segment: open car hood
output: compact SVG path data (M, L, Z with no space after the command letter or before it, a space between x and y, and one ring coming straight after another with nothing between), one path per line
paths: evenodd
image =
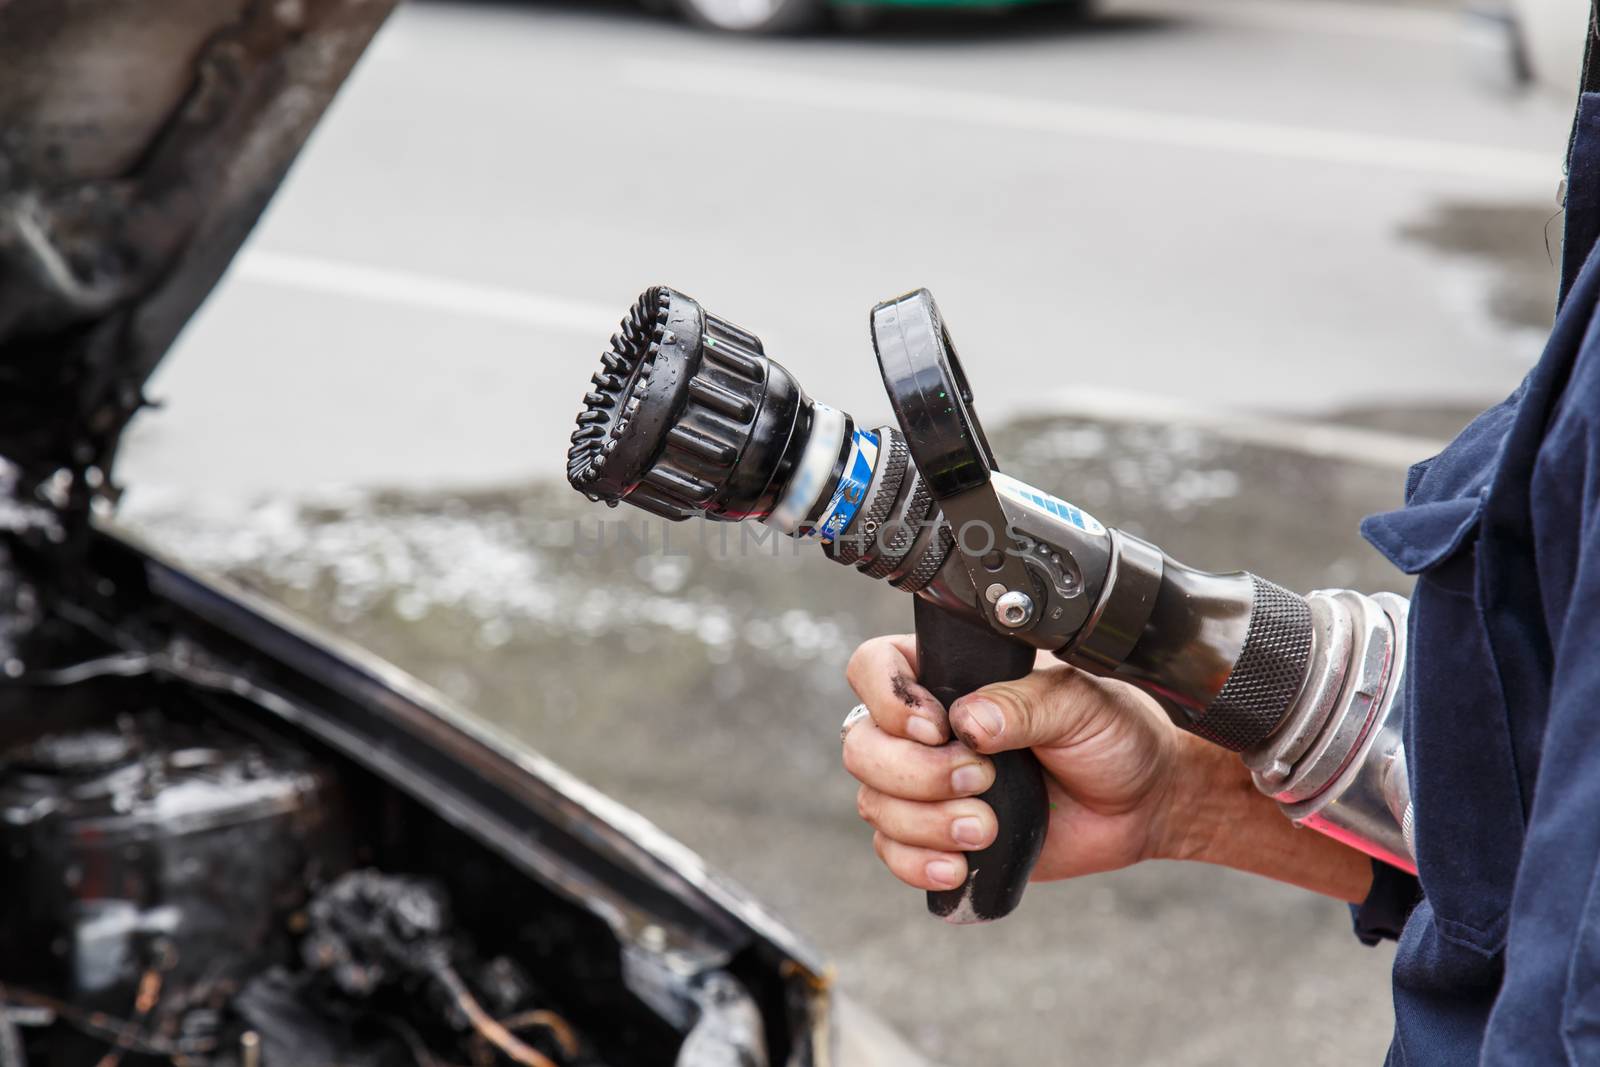
M105 491L120 433L144 402L142 385L225 270L353 65L395 3L387 0L0 0L0 274L0 455L18 467L25 494L51 479L55 497L84 509L93 494Z
M750 1063L809 1067L922 1063L896 1037L832 992L823 964L789 930L654 827L534 754L507 743L395 668L308 627L248 593L205 580L90 521L93 502L116 493L109 476L122 430L144 404L143 385L229 264L395 0L0 0L0 389L0 719L18 729L45 707L40 694L116 679L144 679L198 702L195 713L238 723L341 768L361 804L401 804L453 844L449 854L415 860L425 873L508 871L514 888L476 918L549 912L581 929L580 911L602 925L595 988L625 984L628 1000L683 1037L678 1064ZM381 819L361 825L370 841L385 837Z

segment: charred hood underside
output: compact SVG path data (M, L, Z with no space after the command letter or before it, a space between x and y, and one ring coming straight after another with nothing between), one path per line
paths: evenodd
M96 526L94 502L116 499L110 472L122 431L145 402L144 382L222 274L395 0L0 0L0 498L0 630L0 1067L101 1063L315 1067L325 1064L676 1064L804 1067L826 1060L828 996L809 953L743 895L717 881L673 841L537 757L505 744L400 672L308 628L249 595L204 580Z
M55 477L54 491L85 508L90 495L105 489L120 433L144 401L143 384L224 271L352 66L392 8L395 0L9 0L0 9L0 315L0 454L19 468L25 493Z
M656 1065L663 1067L811 1067L826 1044L828 998L811 955L740 892L719 883L668 838L534 755L505 744L434 693L385 664L306 627L247 594L201 580L124 540L92 532L78 582L55 583L56 542L13 533L3 540L5 614L32 621L0 654L0 1067L327 1067Z

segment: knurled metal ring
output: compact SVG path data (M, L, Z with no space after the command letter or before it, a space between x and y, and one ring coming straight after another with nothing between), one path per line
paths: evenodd
M898 522L892 523L892 533L880 546L882 551L862 573L871 578L882 579L899 567L914 544L933 504L925 482L915 467L908 464L908 475L912 480L909 501L898 517Z
M926 586L943 565L954 544L954 535L948 523L941 519L935 536L930 538L919 561L910 573L892 582L895 587L907 592L917 592Z
M1304 684L1313 644L1312 612L1305 598L1252 574L1253 603L1244 644L1223 688L1201 716L1191 722L1188 729L1199 736L1236 752L1260 746L1282 722Z

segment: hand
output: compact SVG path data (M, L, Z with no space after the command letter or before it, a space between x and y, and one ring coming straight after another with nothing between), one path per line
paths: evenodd
M1320 834L1296 829L1254 785L1237 756L1178 729L1152 698L1128 683L1091 676L1042 653L1032 674L1016 681L992 685L955 702L948 714L918 682L915 639L906 635L869 639L851 657L846 676L872 717L848 728L844 740L844 765L859 782L858 813L875 829L874 847L891 872L911 886L928 890L956 888L966 880L965 852L987 847L998 831L993 811L977 797L991 786L995 772L986 755L1030 746L1045 769L1050 808L1047 836L1033 880L1056 880L1119 868L1152 858L1199 860L1257 873L1354 903L1364 899L1373 878L1370 861L1355 849Z
M861 783L857 805L862 818L874 827L877 853L899 879L921 889L943 889L961 885L967 875L963 852L988 846L997 832L993 812L977 796L993 783L993 765L981 755L1031 746L1045 769L1050 803L1049 828L1034 880L1054 880L1118 868L1178 850L1170 814L1182 760L1194 739L1178 731L1151 697L1124 683L1097 678L1042 654L1036 671L1021 680L991 686L956 702L948 714L917 681L915 639L908 635L871 639L856 651L846 672L851 685L872 716L849 729L844 740L844 765ZM951 743L949 727L961 740Z

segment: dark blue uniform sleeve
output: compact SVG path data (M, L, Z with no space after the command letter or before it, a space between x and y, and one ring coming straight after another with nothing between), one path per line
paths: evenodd
M1524 769L1524 796L1531 798L1524 846L1512 897L1503 982L1488 1023L1483 1050L1483 1063L1600 1063L1600 889L1595 885L1600 856L1600 376L1583 360L1544 439L1529 487L1533 542L1525 547L1540 562L1537 595L1545 626L1526 626L1527 658L1549 662L1548 714L1544 723L1540 761ZM1513 705L1521 688L1537 689L1502 670L1501 680Z
M1355 934L1365 945L1375 945L1384 940L1396 940L1412 911L1421 898L1420 885L1416 877L1375 859L1372 863L1374 874L1372 886L1365 900L1360 905L1351 905L1352 918Z

